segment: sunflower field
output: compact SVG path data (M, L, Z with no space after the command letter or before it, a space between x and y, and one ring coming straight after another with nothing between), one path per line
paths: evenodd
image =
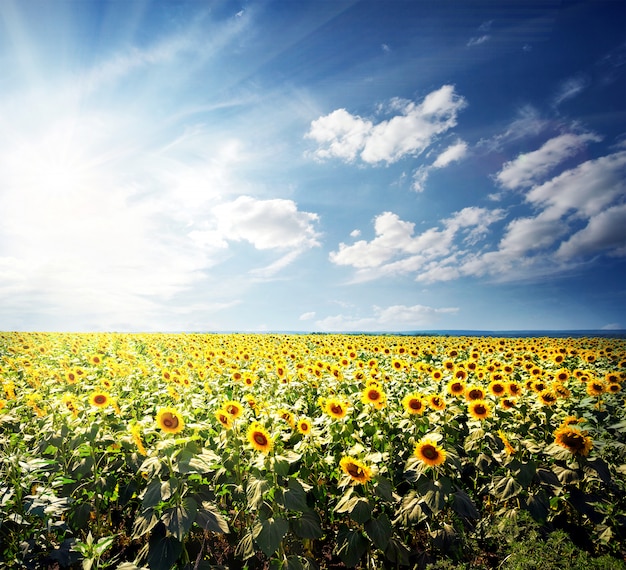
M0 568L63 568L172 569L245 568L299 569L306 568L423 568L436 562L441 567L504 567L496 554L504 536L513 543L530 524L539 538L559 531L591 557L602 557L621 569L626 552L626 340L605 338L509 338L383 335L0 333Z

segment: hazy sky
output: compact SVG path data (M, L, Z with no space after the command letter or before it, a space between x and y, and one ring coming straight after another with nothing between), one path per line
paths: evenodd
M0 0L0 330L213 331L223 330L388 331L447 329L626 329L626 3L615 1L334 0L114 1Z

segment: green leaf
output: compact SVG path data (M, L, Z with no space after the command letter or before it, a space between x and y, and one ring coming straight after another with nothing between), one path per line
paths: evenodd
M300 517L292 522L295 534L300 538L311 539L320 539L323 535L323 531L321 527L321 520L316 511L309 511L303 513Z
M515 474L515 479L522 487L527 488L531 483L535 475L537 469L537 465L534 461L530 461L526 463L517 462L517 468L513 470Z
M159 518L155 514L153 509L149 508L142 511L140 515L136 517L134 522L132 538L135 539L139 538L146 534L154 528L159 521Z
M416 492L413 490L403 497L401 501L400 508L398 512L398 517L406 523L404 524L415 524L421 521L426 516L423 511L421 505L421 499Z
M536 492L528 496L526 507L527 509L535 521L541 523L545 522L549 513L550 504L544 489L540 489Z
M253 477L250 477L246 490L248 508L256 510L262 501L263 499L263 494L269 487L269 483L264 479L257 479Z
M495 485L494 488L494 495L501 500L506 500L515 496L521 492L522 487L512 476L503 476L505 477L494 478Z
M161 502L162 498L161 491L161 481L157 478L151 480L146 489L143 496L142 503L142 508L146 509L157 505Z
M176 492L178 485L178 480L172 476L171 478L167 480L162 482L161 487L161 500L166 501Z
M384 553L387 559L391 561L394 564L401 566L409 566L409 558L410 550L399 540L393 537L391 537Z
M219 533L230 533L227 521L224 518L219 511L217 507L206 501L203 501L196 517L196 522L198 525L206 530Z
M336 552L346 566L351 567L357 566L360 560L367 549L368 541L358 529L351 529L342 524L337 535L337 541Z
M452 506L455 512L462 517L470 519L478 519L480 515L476 507L468 494L461 490L458 490L452 495L453 499Z
M150 570L170 570L177 560L182 552L182 543L173 536L157 536L150 538L147 562Z
M245 561L255 555L254 541L252 533L246 533L236 546L235 551L235 556Z
M372 507L367 499L360 497L358 497L349 514L351 519L358 523L362 524L368 521L371 517Z
M388 516L383 512L379 517L370 519L365 525L365 529L368 535L376 547L383 551L386 549L392 534L393 528Z
M383 477L378 477L377 482L375 488L375 494L380 498L388 502L393 502L393 488L391 482L387 479Z
M610 471L608 465L600 458L593 459L589 459L587 462L586 467L590 468L595 471L603 483L610 483L612 479Z
M267 557L271 557L278 549L283 538L289 530L289 524L287 520L281 517L274 517L261 521L257 522L253 530L253 535L259 547Z
M185 497L181 503L167 510L161 518L170 533L182 542L187 534L196 518L198 507L196 501L189 497Z
M288 480L288 490L278 489L275 496L275 500L285 508L285 509L298 512L303 512L309 509L308 508L306 497L306 492L298 480L293 478Z
M423 501L431 510L435 515L444 508L446 504L446 485L442 485L439 481L433 481L425 477L418 481L418 492L423 495Z

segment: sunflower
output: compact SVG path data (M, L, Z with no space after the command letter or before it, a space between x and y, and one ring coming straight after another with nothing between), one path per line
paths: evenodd
M483 400L472 400L468 407L468 411L471 416L476 419L481 420L485 419L491 415L491 409L490 405L487 401Z
M436 466L445 462L446 458L446 453L444 449L438 445L434 438L426 436L417 444L414 451L414 455L422 462L430 466Z
M233 420L237 419L243 412L243 406L240 402L232 400L228 400L223 404L221 409L227 413Z
M558 445L566 449L574 455L578 455L587 456L593 445L592 439L583 431L571 427L569 425L558 428L554 433L555 443Z
M425 411L426 403L423 397L419 394L415 393L411 393L404 396L402 400L402 404L406 412L412 415L421 414Z
M74 384L78 381L78 377L74 371L70 370L65 373L65 377L66 381L70 384Z
M355 483L363 484L368 482L372 477L372 471L369 466L357 459L349 457L343 457L340 461L340 466L344 473L350 477Z
M138 451L141 455L146 456L147 452L143 444L141 437L141 429L139 424L135 422L129 427L129 431L134 442L137 447Z
M181 432L185 426L184 420L180 412L173 408L162 408L157 412L156 419L157 426L167 433L175 434Z
M466 386L463 380L456 378L452 380L447 384L447 391L449 395L456 396L460 396L465 392Z
M621 384L617 382L610 382L606 387L606 391L609 393L613 393L613 394L617 393L621 391Z
M485 390L481 387L474 385L466 387L465 396L467 400L471 401L476 400L484 400L485 396Z
M551 389L545 389L539 393L538 397L543 405L551 406L557 403L558 397L557 393Z
M433 394L428 397L428 402L431 408L438 411L445 409L446 405L444 398L437 394Z
M347 413L348 406L346 402L334 397L325 400L324 405L324 409L327 414L336 419L340 419L344 417Z
M311 421L307 418L301 418L297 421L296 425L298 432L303 435L309 435L312 430L312 425Z
M521 395L522 391L522 385L515 381L509 381L507 384L507 391L509 395L513 397L517 397Z
M507 389L506 385L504 381L500 379L493 379L488 386L488 391L493 395L497 397L504 397L507 393Z
M292 429L295 428L295 420L292 412L283 408L282 408L278 410L278 416L289 425Z
M605 390L605 386L604 382L596 379L594 379L588 382L587 381L586 390L587 394L591 396L600 396Z
M503 444L504 448L504 450L508 456L512 455L515 453L515 449L511 444L503 430L498 430L498 435Z
M106 392L100 391L96 391L91 394L89 398L89 402L92 406L100 408L104 408L108 406L111 402L111 396Z
M366 388L363 392L361 400L365 404L369 404L380 410L380 409L384 408L386 401L386 397L384 392L380 388L370 386Z
M215 416L219 423L226 429L231 429L233 422L233 416L229 414L225 409L219 409L215 412Z
M514 408L517 402L514 398L502 398L499 403L502 407L506 409L509 409Z
M273 448L273 442L268 432L263 425L257 422L253 422L249 427L247 431L247 440L255 450L267 453Z

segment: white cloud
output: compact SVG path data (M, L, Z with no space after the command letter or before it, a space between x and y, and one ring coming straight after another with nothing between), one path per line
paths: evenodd
M517 116L507 127L503 132L487 139L481 139L477 146L492 152L501 150L503 146L525 138L537 135L546 129L551 123L547 120L542 118L537 110L530 105L525 105L518 110Z
M310 129L305 136L315 141L319 146L314 154L318 159L339 158L349 162L359 157L364 162L370 164L393 163L407 156L418 155L431 145L437 136L447 131L456 125L458 112L466 106L464 98L456 94L452 85L445 85L439 89L428 94L420 104L411 101L395 100L391 102L390 109L400 112L391 118L375 124L371 121L351 114L344 109L340 109L312 121Z
M562 242L556 253L557 257L568 259L581 256L592 255L605 250L610 250L613 255L626 256L626 203L606 209L592 217L585 228L575 233L566 241Z
M316 321L316 325L322 330L343 331L362 331L366 332L383 331L410 331L435 324L441 316L458 313L459 309L455 307L435 308L418 304L413 306L395 305L384 308L378 307L373 307L373 315L365 317L358 317L350 315L335 315Z
M299 320L304 321L311 320L315 318L316 314L314 311L310 311L312 312L306 312L300 315Z
M442 168L454 162L456 162L462 159L466 156L468 149L467 143L463 141L458 141L458 142L450 146L438 156L432 165L435 168Z
M401 220L398 215L391 212L384 212L375 218L374 223L376 236L372 241L360 240L351 245L340 243L338 251L330 253L329 258L334 264L351 266L358 269L357 278L361 280L375 279L385 275L415 273L430 259L446 257L458 249L460 244L473 245L487 233L490 225L502 218L503 210L491 210L475 207L469 207L455 213L450 217L442 221L443 228L430 228L414 236L415 223Z
M496 176L497 181L506 188L513 189L530 187L545 176L549 171L566 159L574 155L582 149L587 142L597 142L601 140L598 136L591 133L577 134L568 133L552 138L542 145L538 150L519 155L515 160L505 163L502 169Z
M259 250L276 249L289 249L302 250L319 245L318 236L313 224L318 220L317 214L299 211L296 204L292 200L280 199L261 200L248 196L240 196L236 200L218 205L212 209L212 215L216 218L218 232L227 240L239 241L244 240L250 243Z
M454 162L460 161L467 155L468 149L467 143L459 140L438 155L434 162L430 165L423 165L414 171L413 176L412 189L417 192L423 191L427 180L432 170L444 168Z
M467 46L470 47L482 44L486 42L490 39L491 35L485 34L480 36L469 38L471 39L467 42Z
M572 77L563 82L554 98L553 103L554 106L558 106L564 102L575 97L589 85L589 79L581 75L578 76Z

